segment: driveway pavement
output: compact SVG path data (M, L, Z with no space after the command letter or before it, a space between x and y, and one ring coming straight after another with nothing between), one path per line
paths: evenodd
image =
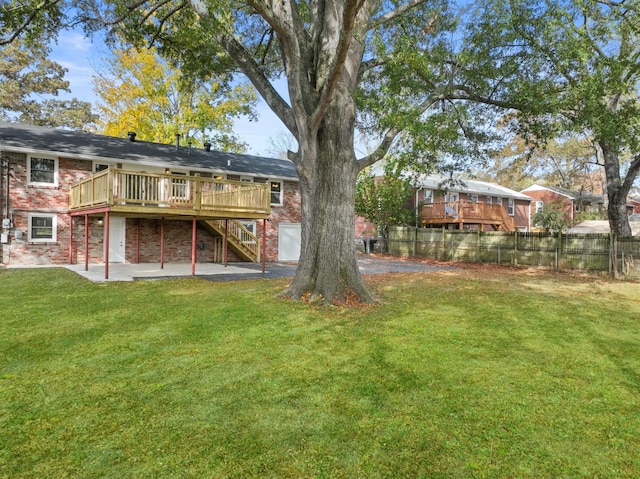
M85 272L83 264L68 265L67 268L88 279L95 282L116 281L130 281L142 279L157 279L183 277L192 277L190 263L172 264L167 263L161 268L159 263L129 264L114 264L109 265L109 278L105 280L105 270L104 265L89 265L89 270ZM212 281L229 281L245 279L293 277L297 264L291 263L267 262L265 274L260 264L250 263L230 263L226 266L218 263L197 263L195 270L195 277ZM378 274L392 272L418 272L451 269L447 266L408 261L397 258L359 255L358 260L360 271L364 274Z

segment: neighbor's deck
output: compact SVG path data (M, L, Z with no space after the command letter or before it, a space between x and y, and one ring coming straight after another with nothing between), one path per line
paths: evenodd
M461 200L454 202L438 202L425 204L422 206L421 219L422 224L426 226L443 226L449 224L457 224L461 230L466 225L491 225L495 230L512 231L516 229L514 220L500 204L490 204L473 202Z
M71 214L82 214L86 212L105 210L118 214L128 216L156 217L185 216L201 219L221 218L232 219L255 219L268 218L271 212L270 205L270 191L268 183L251 183L172 174L157 174L109 168L71 186L69 205Z

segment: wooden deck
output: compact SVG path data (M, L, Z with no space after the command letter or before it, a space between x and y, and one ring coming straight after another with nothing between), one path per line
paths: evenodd
M490 225L495 231L514 231L516 228L514 220L507 212L503 206L499 204L494 204L478 203L460 200L456 202L438 202L425 204L422 206L421 219L422 224L426 226L444 226L450 224L454 224L458 225L459 229L463 229L465 225Z
M72 214L104 208L113 213L129 216L154 217L188 216L200 219L259 219L268 218L270 214L270 191L268 183L250 183L171 174L156 174L109 168L77 183L71 187L69 205Z

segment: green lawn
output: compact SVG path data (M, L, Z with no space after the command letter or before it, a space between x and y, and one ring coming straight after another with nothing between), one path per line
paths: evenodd
M194 279L92 284L63 269L0 270L0 477L7 478L482 478L640 478L640 284L545 273L469 270L457 272L372 276L367 280L383 302L379 306L355 308L317 307L276 299L285 283L276 279L220 283Z

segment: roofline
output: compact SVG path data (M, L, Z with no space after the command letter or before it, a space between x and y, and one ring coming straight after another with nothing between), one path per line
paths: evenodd
M52 150L46 150L18 147L6 147L0 143L0 152L4 151L17 153L32 154L38 154L50 156L56 156L64 158L107 163L118 163L142 165L152 167L158 167L169 166L175 168L175 165L164 161L148 162L143 160L134 162L120 158L91 155L63 152ZM191 171L204 172L211 172L261 178L265 177L270 179L286 181L299 182L299 178L294 177L267 175L261 175L253 173L241 172L233 170L227 170L197 167L190 168L189 165L179 165Z

